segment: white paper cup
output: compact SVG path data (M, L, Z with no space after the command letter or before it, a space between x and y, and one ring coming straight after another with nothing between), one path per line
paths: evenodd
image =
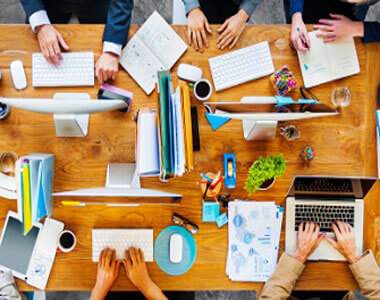
M212 86L210 82L206 79L200 79L194 84L193 91L194 96L197 100L202 101L206 101L211 97L212 93Z
M61 232L58 238L58 247L61 252L67 253L71 252L75 248L77 241L76 237L72 231L68 230L65 230Z

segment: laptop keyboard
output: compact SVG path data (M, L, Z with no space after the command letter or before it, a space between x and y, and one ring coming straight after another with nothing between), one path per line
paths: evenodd
M294 185L295 185L295 191L300 192L336 192L351 193L353 192L353 188L351 179L333 178L296 178Z
M301 223L311 221L318 223L320 226L320 232L332 232L331 226L333 222L338 220L350 224L353 228L354 224L354 206L344 206L318 205L300 204L296 204L295 209L295 230L298 231L298 228Z

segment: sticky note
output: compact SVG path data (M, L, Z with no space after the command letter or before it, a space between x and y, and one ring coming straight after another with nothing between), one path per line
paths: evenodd
M224 225L228 223L228 218L226 213L223 213L219 215L216 219L216 223L219 228L223 227Z

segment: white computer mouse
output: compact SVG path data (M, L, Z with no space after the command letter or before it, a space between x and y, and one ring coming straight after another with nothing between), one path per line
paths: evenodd
M21 60L14 60L10 65L10 70L12 79L14 86L17 90L21 90L26 88L27 86L27 81L23 64Z
M199 68L189 64L180 64L177 71L177 76L181 79L188 81L195 82L201 79L202 77L202 70Z
M170 245L169 249L170 255L170 261L173 263L179 263L182 261L183 257L183 239L182 235L174 233L174 234L171 235L170 240Z

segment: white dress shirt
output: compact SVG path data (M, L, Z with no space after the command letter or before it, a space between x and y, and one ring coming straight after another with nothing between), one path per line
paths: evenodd
M35 32L36 28L39 26L47 24L51 24L46 11L44 10L39 10L31 15L29 18L29 22L32 28L33 32ZM122 47L122 45L111 42L104 41L103 44L103 52L110 52L119 56L121 55Z

